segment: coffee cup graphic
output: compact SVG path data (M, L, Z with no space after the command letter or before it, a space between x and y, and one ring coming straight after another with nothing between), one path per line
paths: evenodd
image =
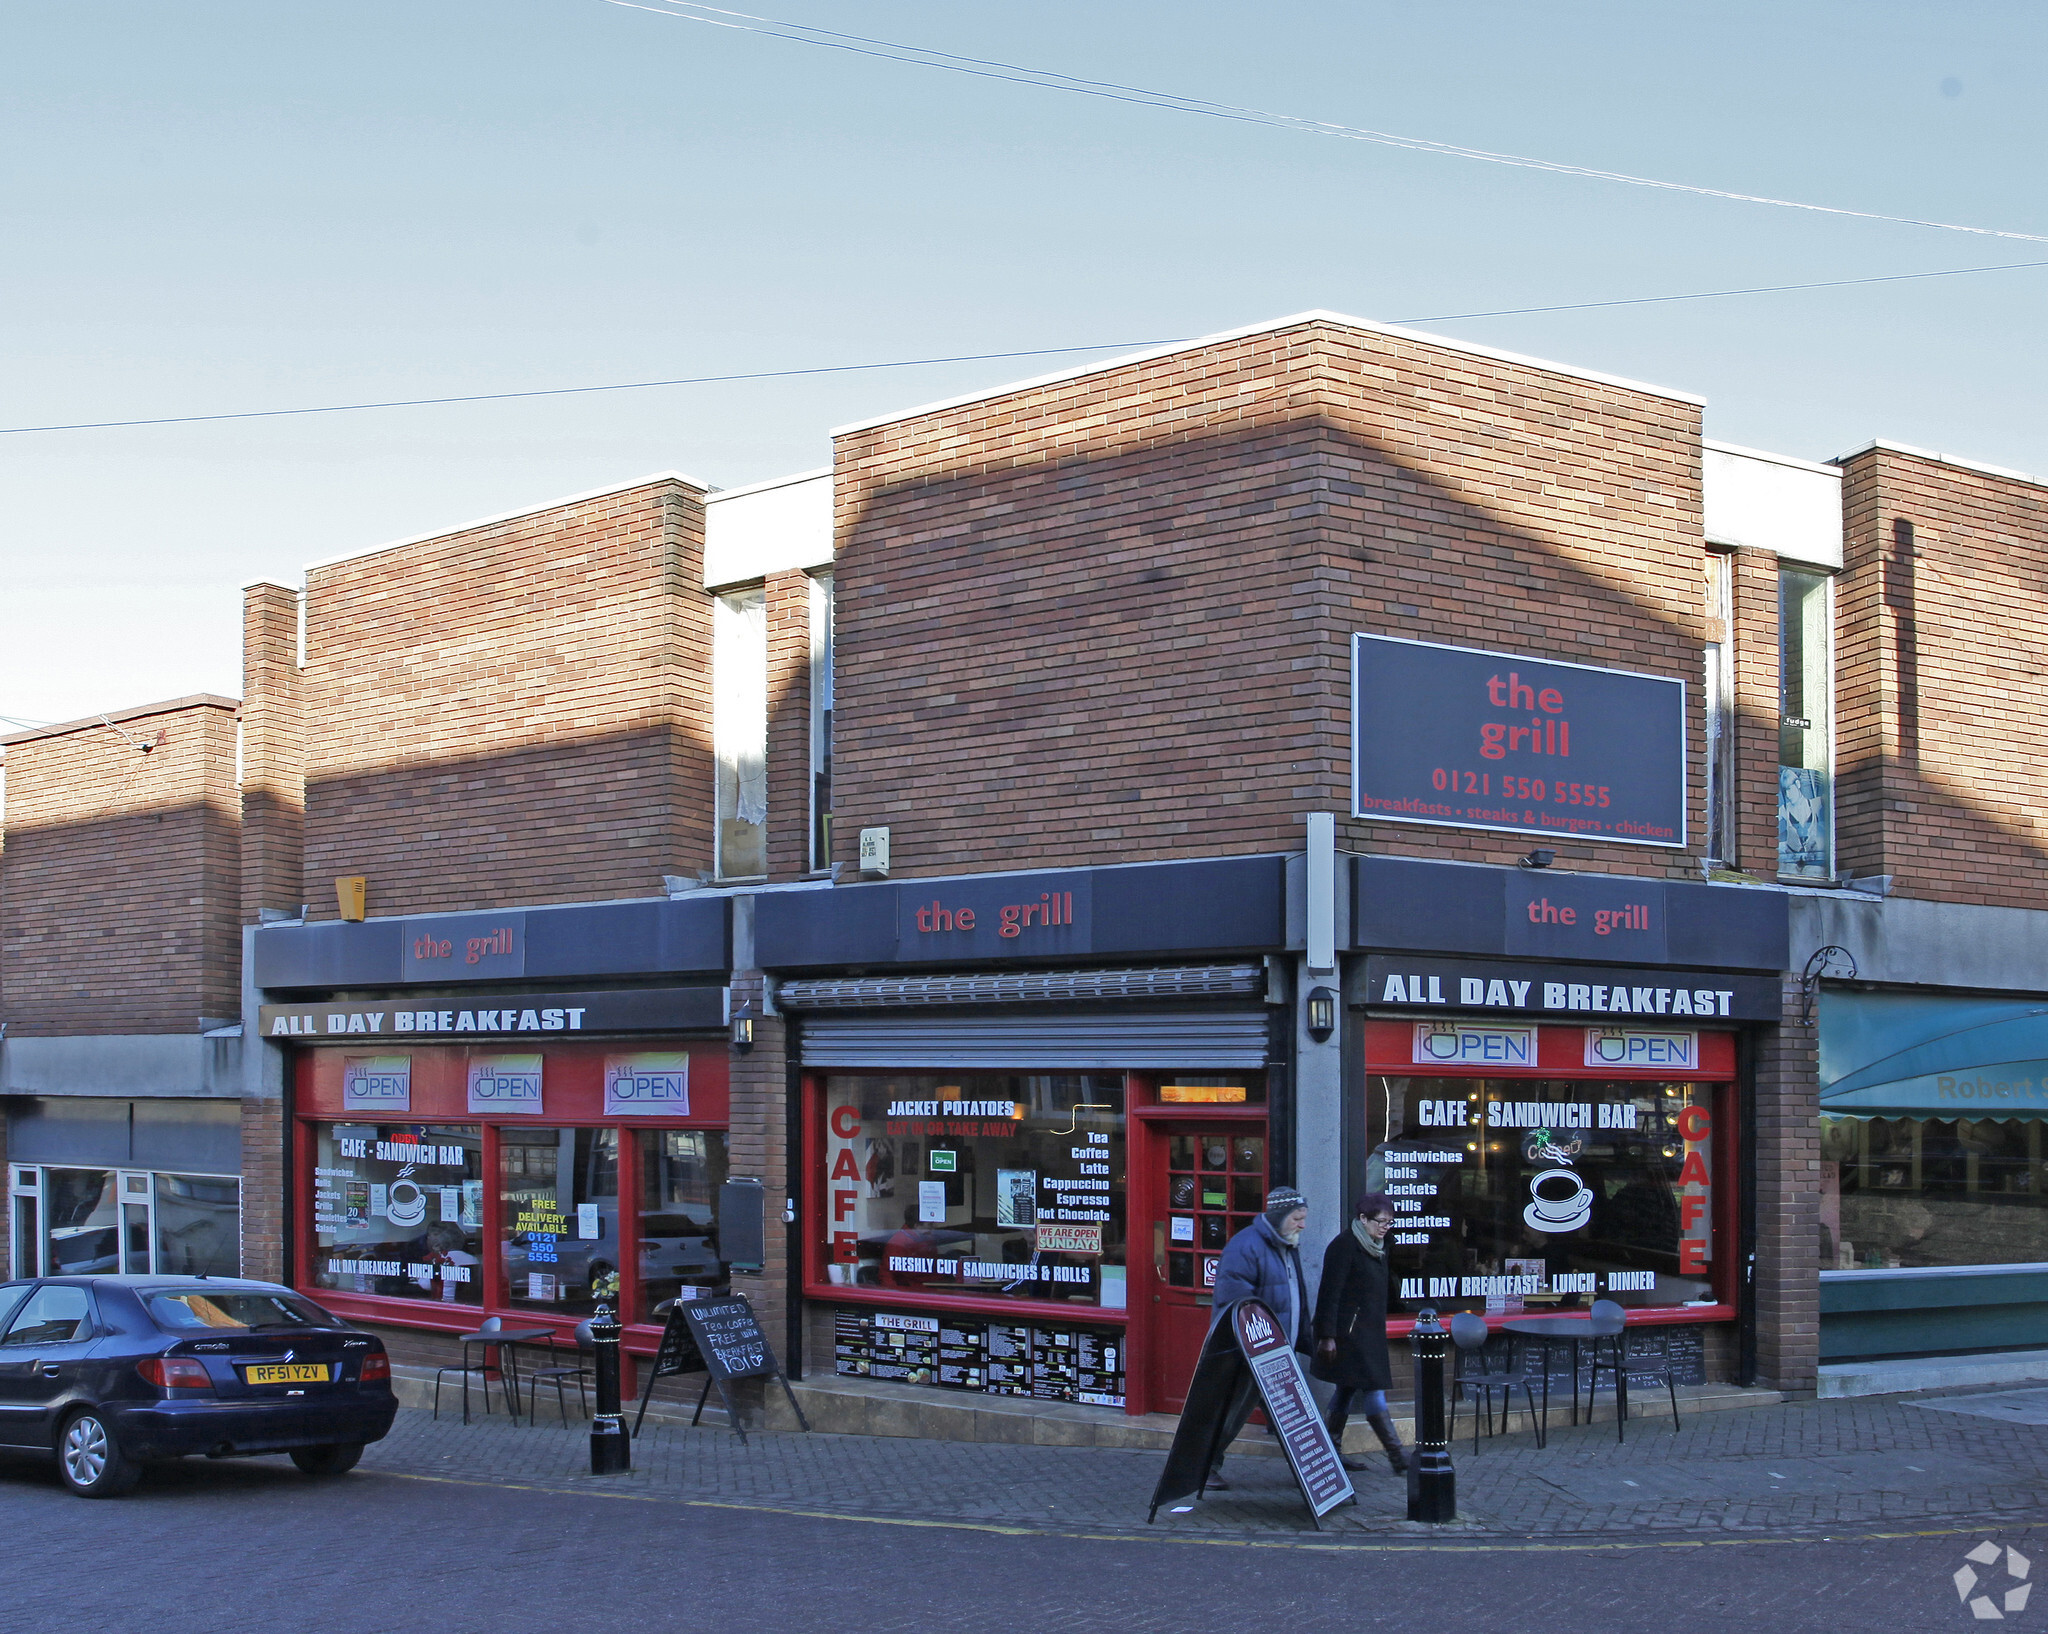
M390 1186L387 1200L386 1217L394 1226L411 1227L423 1222L427 1212L427 1198L425 1190L417 1183L408 1179L401 1179Z
M1545 1233L1563 1233L1579 1229L1587 1223L1595 1194L1577 1173L1569 1169L1553 1168L1536 1173L1529 1182L1532 1201L1524 1210L1525 1223L1533 1230Z

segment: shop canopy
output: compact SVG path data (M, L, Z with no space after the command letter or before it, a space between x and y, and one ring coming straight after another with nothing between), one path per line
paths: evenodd
M1819 1001L1820 1102L1822 1113L1983 1119L2048 1116L2048 1003L1903 994L1826 992Z

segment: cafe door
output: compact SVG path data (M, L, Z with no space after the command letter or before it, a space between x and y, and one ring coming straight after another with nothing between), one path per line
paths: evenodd
M1149 1401L1153 1410L1177 1411L1184 1402L1188 1383L1208 1330L1218 1261L1227 1240L1256 1219L1266 1190L1267 1148L1265 1119L1156 1122L1149 1131L1150 1283Z

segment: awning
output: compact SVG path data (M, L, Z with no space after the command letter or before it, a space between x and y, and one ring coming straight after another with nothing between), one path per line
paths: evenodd
M2048 1116L2048 1003L1906 994L1824 992L1819 1001L1820 1099L1822 1113L1883 1113L1924 1117L1999 1118Z

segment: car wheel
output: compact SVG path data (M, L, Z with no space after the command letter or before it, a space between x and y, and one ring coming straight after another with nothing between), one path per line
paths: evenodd
M85 1410L66 1420L58 1439L58 1467L61 1478L74 1494L90 1498L116 1497L131 1491L141 1476L141 1466L121 1453L116 1435L108 1421L95 1410Z
M359 1461L364 1451L364 1444L340 1444L294 1449L288 1455L300 1471L309 1476L322 1477L339 1475L353 1469Z

